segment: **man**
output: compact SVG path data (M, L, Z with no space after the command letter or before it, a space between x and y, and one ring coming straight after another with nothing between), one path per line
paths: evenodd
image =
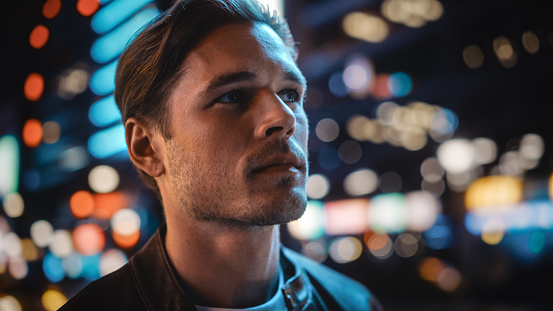
M293 39L285 22L267 12L256 2L239 0L193 0L178 3L138 35L122 55L117 68L115 99L121 109L129 155L144 181L156 192L163 205L166 222L148 243L119 270L91 284L67 303L61 310L376 310L376 301L362 285L283 247L280 243L278 225L298 219L306 208L306 199L308 122L302 105L307 82L295 63L296 52Z

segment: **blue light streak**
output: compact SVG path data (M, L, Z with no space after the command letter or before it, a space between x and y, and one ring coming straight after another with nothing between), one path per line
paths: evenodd
M91 26L94 31L99 34L103 34L113 29L136 12L147 4L154 0L116 0L100 9L93 17L91 22Z
M91 47L91 55L94 60L99 63L105 63L115 58L121 54L128 43L136 32L140 30L143 26L154 18L159 14L159 10L152 8L145 8L117 28L97 40Z
M119 110L114 99L113 94L100 100L92 104L89 110L89 118L92 124L98 127L101 127L110 125L121 120L121 115Z
M506 232L521 232L529 230L538 229L553 230L553 202L548 199L522 202L511 210L500 213L492 211L488 213L481 212L479 213L470 212L465 215L465 226L470 233L474 235L480 235L485 224L491 220L497 220L504 224Z
M97 158L106 158L116 154L127 150L124 132L124 128L122 124L119 124L93 134L89 139L88 143L88 147L90 154Z
M115 87L115 76L117 64L117 60L108 64L94 72L91 77L89 85L91 89L95 94L100 95L105 95L109 94L113 92Z

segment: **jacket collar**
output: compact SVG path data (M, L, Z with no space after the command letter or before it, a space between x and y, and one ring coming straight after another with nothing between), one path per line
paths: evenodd
M166 250L164 241L166 232L166 228L164 224L150 239L143 248L132 257L129 262L135 284L146 307L150 310L196 310L194 303L190 300L186 287L170 261ZM313 288L305 272L286 255L281 246L280 261L284 273L285 283L281 290L284 295L289 310L313 310Z

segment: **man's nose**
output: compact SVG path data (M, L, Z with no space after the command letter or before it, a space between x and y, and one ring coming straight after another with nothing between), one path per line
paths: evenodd
M293 110L276 94L272 92L263 92L259 97L257 105L259 107L258 114L253 118L258 118L259 123L256 129L256 137L260 139L273 138L289 138L295 133L296 118Z

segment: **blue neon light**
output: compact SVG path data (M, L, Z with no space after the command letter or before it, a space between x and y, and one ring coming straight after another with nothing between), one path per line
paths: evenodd
M144 6L154 0L116 0L100 9L93 17L91 22L91 26L94 31L99 34L103 34L114 28Z
M396 72L389 75L388 86L391 94L397 97L401 97L405 96L410 93L413 87L413 81L407 73L403 72Z
M121 54L129 41L132 37L140 28L158 15L159 11L153 8L145 8L111 32L98 39L91 47L91 55L94 60L99 63L105 63L115 58Z
M117 64L117 60L110 63L99 69L93 73L90 79L89 85L91 89L95 94L100 95L106 95L113 92L115 87L115 76Z
M93 134L89 139L88 143L88 147L89 151L94 157L99 158L105 158L126 150L126 144L123 125L119 124Z
M536 229L553 230L553 202L547 199L543 200L536 200L523 202L511 210L504 213L480 213L468 212L465 217L465 226L470 233L474 235L480 235L486 223L491 220L498 221L504 224L506 232L520 232Z
M65 274L62 263L62 259L56 256L51 253L47 253L43 260L43 270L45 275L50 282L55 283L60 282L65 276Z
M114 99L114 95L110 95L92 104L89 110L89 118L92 124L98 127L101 127L109 125L121 120L121 115L119 110Z

